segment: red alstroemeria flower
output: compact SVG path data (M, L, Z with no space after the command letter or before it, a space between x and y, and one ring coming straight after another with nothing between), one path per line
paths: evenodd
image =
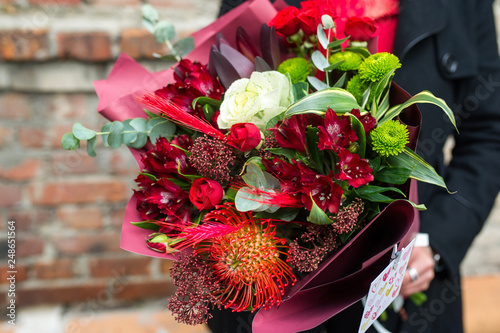
M317 174L302 162L293 161L293 163L289 163L276 157L271 161L263 160L263 162L268 172L269 172L279 179L282 191L289 193L300 193L305 185L312 183L316 177Z
M155 91L154 94L169 101L170 101L186 112L192 114L202 117L203 113L202 107L197 106L195 110L192 106L193 100L204 95L199 91L193 87L186 86L182 83L178 82L174 84L169 84L162 88Z
M194 63L187 59L184 59L179 62L174 71L174 77L177 82L182 82L185 86L194 88L202 95L219 100L224 91L223 87L218 80L210 75L207 66L195 61Z
M338 155L339 155L340 162L338 164L340 172L334 176L340 180L347 180L348 184L356 188L365 185L374 180L374 176L372 174L372 169L368 164L367 160L360 158L358 154L353 154L346 149L341 149Z
M377 125L376 118L372 117L370 111L363 115L362 116L359 109L353 109L350 113L356 117L362 124L363 125L366 136L368 136L371 130L373 130Z
M351 17L346 20L344 31L346 36L350 36L350 41L367 41L372 38L375 33L377 29L376 25L374 20L368 17Z
M185 152L180 149L173 147L166 138L160 137L157 141L155 147L142 156L142 162L144 165L144 171L153 174L158 178L171 175L177 175L179 168L182 174L193 174L194 170L188 165Z
M185 204L188 198L188 194L183 190L171 181L165 178L161 178L156 182L154 182L150 190L149 195L146 196L146 201L151 204L156 206L160 209L161 213L169 216L173 215L175 216L177 211Z
M299 9L292 6L288 6L282 10L277 13L276 16L267 24L271 27L275 27L276 31L280 34L286 37L292 36L298 32L300 28L300 22L297 17L299 13Z
M332 176L317 175L317 176L313 183L306 186L303 192L302 200L308 210L312 210L312 199L319 208L326 212L327 210L333 214L337 213L340 205L343 192L341 187L333 181Z
M305 121L308 119L303 115L296 115L282 121L278 122L275 127L267 130L274 133L275 138L279 146L283 148L290 148L298 151L303 154L307 154L307 146L305 134Z
M345 116L339 117L332 109L328 108L324 121L324 126L319 126L320 131L319 136L319 142L318 146L320 150L330 149L336 152L341 148L347 148L358 139L351 125L349 116Z

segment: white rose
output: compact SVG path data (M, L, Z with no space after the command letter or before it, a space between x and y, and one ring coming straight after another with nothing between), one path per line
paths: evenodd
M291 83L288 77L276 71L269 71L267 72L253 72L250 78L243 78L236 81L231 85L225 93L224 100L220 107L220 114L217 121L219 128L226 129L237 123L253 123L262 131L266 129L266 125L269 120L285 111L292 101L292 88Z

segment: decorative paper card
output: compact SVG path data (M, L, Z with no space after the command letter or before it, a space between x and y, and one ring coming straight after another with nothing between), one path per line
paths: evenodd
M362 333L366 331L380 315L393 301L399 294L400 289L412 249L416 240L413 240L407 247L403 248L397 256L370 285L370 289L365 306L358 333Z

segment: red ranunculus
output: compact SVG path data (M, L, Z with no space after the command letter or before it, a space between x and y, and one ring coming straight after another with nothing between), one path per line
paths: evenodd
M292 6L288 6L282 10L277 13L276 16L267 24L271 27L275 27L276 31L281 34L287 37L291 36L295 34L299 31L300 27L300 22L297 17L299 13L299 9Z
M223 195L223 190L221 185L217 181L206 178L200 178L195 180L192 184L189 194L189 199L199 210L208 209L212 208L219 204L222 199Z
M335 177L340 180L347 180L348 184L356 188L365 185L374 180L374 176L372 174L372 170L366 160L359 157L359 155L350 153L347 149L341 149L339 152L339 159L340 157L339 167L340 173L336 174Z
M228 136L228 143L233 146L242 151L247 151L252 149L258 146L261 141L261 133L259 129L254 124L250 123L238 123L231 126L230 132Z
M298 19L300 23L300 27L304 33L309 36L316 35L317 31L317 27L320 22L321 18L318 6L313 8L302 9L298 15Z
M355 41L366 41L373 37L374 33L376 32L377 28L373 19L366 17L349 17L346 22L344 32L346 36L350 36L350 40Z

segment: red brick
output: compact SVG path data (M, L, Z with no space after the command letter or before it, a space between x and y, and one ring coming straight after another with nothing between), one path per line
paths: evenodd
M81 4L84 2L81 0L29 0L29 4L37 6L38 5L50 5L69 6L76 6Z
M58 205L66 203L82 203L105 202L116 202L123 201L129 198L132 190L124 183L119 181L106 179L101 180L93 179L92 180L49 182L41 184L34 184L29 187L29 195L32 202L38 205Z
M21 258L38 255L43 253L44 247L43 241L40 237L31 236L24 238L16 238L16 258Z
M55 119L72 119L79 118L84 119L88 117L86 106L87 99L86 95L82 94L56 94L50 97L48 104L48 111L51 117Z
M38 30L8 30L0 31L0 60L9 61L21 61L44 60L49 59L50 54L48 38L48 30L44 29Z
M174 284L170 281L160 280L149 280L151 281L144 280L144 281L132 283L126 283L122 289L117 291L115 295L116 298L122 300L130 300L128 301L137 300L151 298L165 298L171 296L175 290Z
M111 36L106 32L101 32L95 31L93 32L83 32L61 33L57 35L58 49L58 57L64 59L73 59L85 61L106 61L112 59L111 44Z
M172 265L173 261L171 260L165 259L161 259L160 262L160 271L163 273L169 274L170 273L170 269Z
M29 288L20 286L16 291L16 306L33 306L43 304L66 304L86 302L90 302L99 295L101 291L106 291L106 285L103 281L98 283L88 284L84 284L80 283L67 286L54 285L50 286L46 285L38 287L33 287Z
M21 265L17 264L16 263L15 268L10 268L7 264L5 265L1 265L0 268L0 284L6 284L10 282L6 279L11 275L15 275L15 276L16 283L24 281L27 279L28 269L26 265ZM17 273L8 273L13 271Z
M51 158L50 167L54 175L58 177L62 177L67 175L90 174L94 174L99 172L96 158L91 157L87 154L86 150L80 149L81 150L68 151L64 151L60 153L55 153L51 154Z
M111 225L115 227L121 227L123 224L123 222L125 214L125 209L121 208L114 210L110 212Z
M136 177L138 172L139 172L139 168L136 162L131 154L128 150L121 150L117 151L113 151L110 161L109 166L110 164L110 170L113 174L130 176L132 180Z
M91 0L91 4L93 5L108 6L122 6L133 5L137 5L141 3L141 0Z
M27 98L26 95L10 92L12 93L5 93L0 95L0 118L9 119L29 119L31 115L31 107Z
M74 265L75 267L75 262L70 259L61 259L48 262L39 262L35 263L33 268L35 277L39 279L52 279L71 278L75 276Z
M80 234L76 236L62 236L58 235L53 237L53 244L59 253L65 255L82 255L92 253L97 253L119 251L120 236L119 232L107 231L96 234Z
M18 211L11 211L8 216L8 221L15 221L16 230L22 231L26 231L33 230L42 225L46 225L52 221L52 215L49 210L41 209L35 209L31 208L33 209Z
M59 220L65 225L72 228L79 229L94 229L98 228L102 226L102 217L101 210L96 207L59 207L57 211L57 215Z
M152 34L147 30L131 28L132 29L126 29L121 31L120 46L120 50L135 59L148 58L154 58L152 53L164 54L167 50L166 45L157 42Z
M10 180L14 180L19 181L28 180L34 178L39 172L42 166L42 162L40 159L28 158L23 161L17 165L7 168L0 168L0 178L4 178Z
M22 197L22 190L21 186L15 185L0 185L0 207L9 207L13 206L21 201Z
M149 266L151 262L151 258L145 257L136 257L122 258L101 258L90 261L89 266L91 276L96 277L108 277L113 276L117 273L125 275L149 275L150 271Z
M0 126L0 148L2 147L6 147L13 143L14 141L14 134L12 128L8 128L6 127Z
M31 127L23 127L18 127L18 140L23 147L30 148L42 148L46 139L46 132L44 129Z

